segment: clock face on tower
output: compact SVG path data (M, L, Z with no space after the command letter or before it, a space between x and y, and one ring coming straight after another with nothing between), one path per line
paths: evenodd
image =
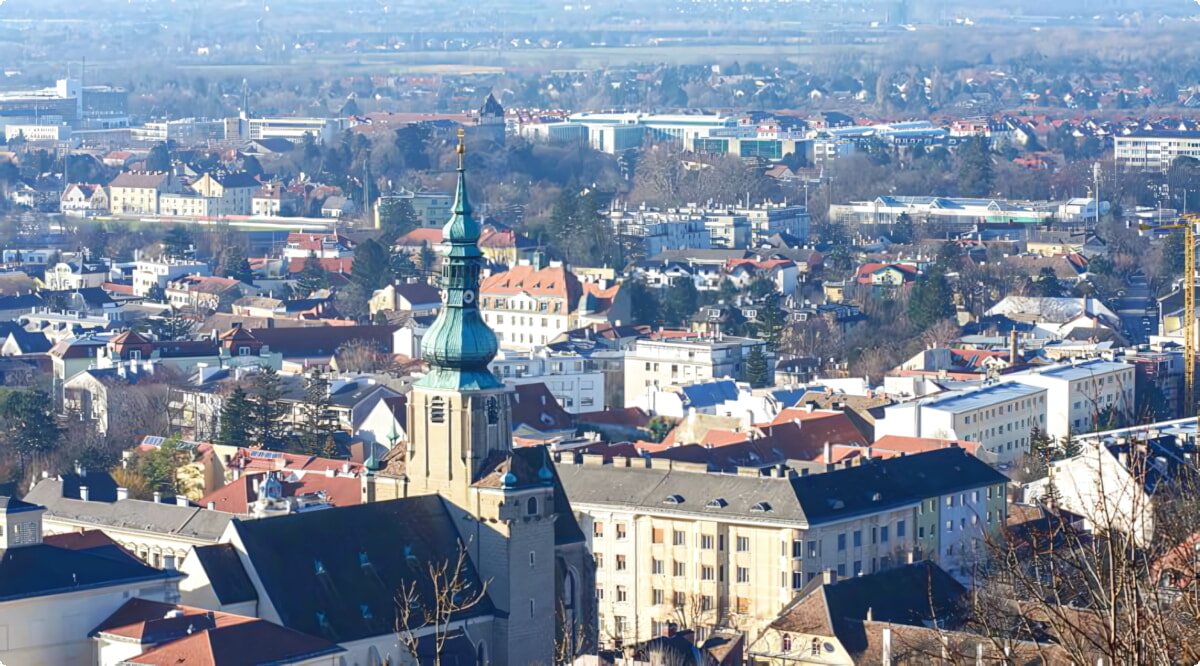
M462 298L464 304L470 304L474 303L476 297L474 291L469 289L464 291Z

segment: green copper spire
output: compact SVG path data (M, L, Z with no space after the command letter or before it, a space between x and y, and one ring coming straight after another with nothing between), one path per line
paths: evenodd
M421 342L422 357L430 365L429 374L417 383L422 387L461 390L501 388L502 384L487 368L498 351L497 337L483 320L478 308L477 300L483 256L477 245L481 230L480 225L472 216L465 183L464 157L465 153L464 131L459 129L459 162L456 200L452 216L443 229L443 263L441 280L444 296L443 308Z

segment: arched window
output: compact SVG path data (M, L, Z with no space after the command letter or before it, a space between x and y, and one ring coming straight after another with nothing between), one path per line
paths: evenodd
M790 635L783 633L781 643L782 651L787 652L791 651L792 645L792 641Z
M495 425L499 422L500 409L499 400L496 396L487 397L486 408L486 417L488 425Z
M445 422L446 403L444 398L439 396L437 397L433 397L430 402L430 419L432 423L441 424Z
M538 501L536 497L530 497L527 501L527 515L536 515L538 512Z
M477 645L476 656L476 666L486 666L487 662L486 644L482 641Z

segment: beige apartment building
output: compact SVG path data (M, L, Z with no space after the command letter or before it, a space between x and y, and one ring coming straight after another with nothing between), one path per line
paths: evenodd
M1005 477L961 449L952 448L864 464L819 474L799 475L787 469L765 476L755 468L740 474L708 474L703 466L662 460L618 459L611 465L589 455L559 465L559 475L596 560L596 594L601 644L644 640L659 635L669 620L695 629L701 640L718 627L746 631L752 641L810 580L828 571L842 578L882 571L915 559L932 559L954 574L964 576L973 551L985 535L1000 529L1006 514Z

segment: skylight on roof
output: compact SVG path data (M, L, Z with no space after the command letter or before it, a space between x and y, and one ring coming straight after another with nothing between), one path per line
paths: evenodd
M684 497L677 494L667 496L664 500L664 503L671 504L680 504L684 502Z
M765 502L758 502L752 506L751 511L756 512L767 512L772 511L772 507L769 503L764 501Z
M727 501L722 498L715 498L707 503L706 506L708 508L723 508L727 506Z

